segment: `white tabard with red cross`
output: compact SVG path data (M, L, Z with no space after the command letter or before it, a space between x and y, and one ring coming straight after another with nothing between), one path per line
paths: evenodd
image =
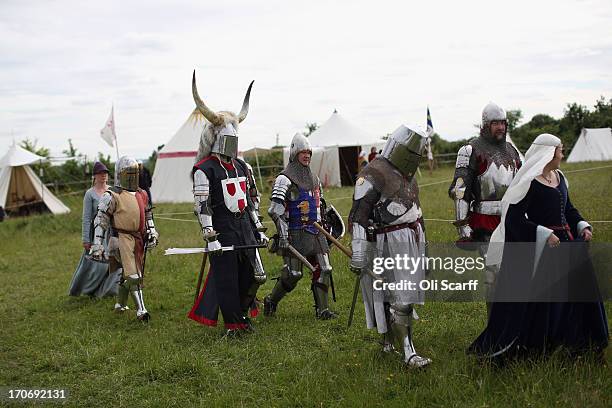
M230 178L221 180L225 204L229 211L234 213L243 212L247 205L246 196L247 187L246 186L246 177L243 176L235 178Z

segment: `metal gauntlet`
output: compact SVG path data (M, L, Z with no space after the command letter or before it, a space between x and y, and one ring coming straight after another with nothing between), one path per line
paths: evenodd
M275 201L271 201L270 207L268 213L274 222L276 226L279 238L279 247L286 248L288 244L288 224L284 216L285 212L285 206Z
M193 190L194 198L194 212L200 224L203 238L206 242L211 242L210 239L214 237L211 241L215 241L217 235L213 228L212 218L213 212L210 204L209 185L209 181L204 172L198 169L194 174L194 186Z
M459 238L463 240L471 238L472 230L468 225L469 221L470 204L468 194L468 184L471 183L471 175L470 162L473 149L471 145L467 145L460 148L457 155L455 177L453 184L449 190L449 195L455 202L455 220L454 224L457 228Z
M158 245L159 239L159 233L157 232L154 224L152 212L149 209L145 214L146 223L147 239L147 248L154 248Z
M466 186L462 177L458 177L453 190L453 194L455 201L455 208L456 220L454 224L457 228L460 239L469 239L471 236L472 230L468 224L469 222L469 213L470 205L464 198L465 196Z

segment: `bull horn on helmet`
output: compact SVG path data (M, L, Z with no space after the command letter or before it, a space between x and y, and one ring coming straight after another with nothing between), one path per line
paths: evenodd
M207 107L200 97L197 90L196 81L195 70L193 71L192 86L192 91L194 100L196 104L197 108L207 120L216 126L221 125L223 121L222 117L211 110ZM247 106L248 108L248 101Z
M239 123L243 121L246 117L248 113L249 107L249 102L251 90L254 80L252 80L248 88L247 92L245 96L241 110L238 116Z

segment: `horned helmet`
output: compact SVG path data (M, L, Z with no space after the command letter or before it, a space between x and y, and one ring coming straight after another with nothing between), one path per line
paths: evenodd
M194 69L192 81L192 91L194 100L196 104L196 108L208 121L203 130L200 145L200 150L198 156L206 156L213 152L227 158L236 158L238 151L238 124L242 122L248 115L250 94L254 81L251 82L248 88L239 114L227 111L223 111L215 112L208 108L204 102L200 97L197 90L195 71Z

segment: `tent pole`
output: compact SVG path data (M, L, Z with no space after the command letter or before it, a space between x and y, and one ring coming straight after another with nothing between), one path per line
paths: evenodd
M40 178L41 186L41 200L44 204L44 184L42 178L42 173ZM42 160L43 159L39 160L39 164L42 172Z

